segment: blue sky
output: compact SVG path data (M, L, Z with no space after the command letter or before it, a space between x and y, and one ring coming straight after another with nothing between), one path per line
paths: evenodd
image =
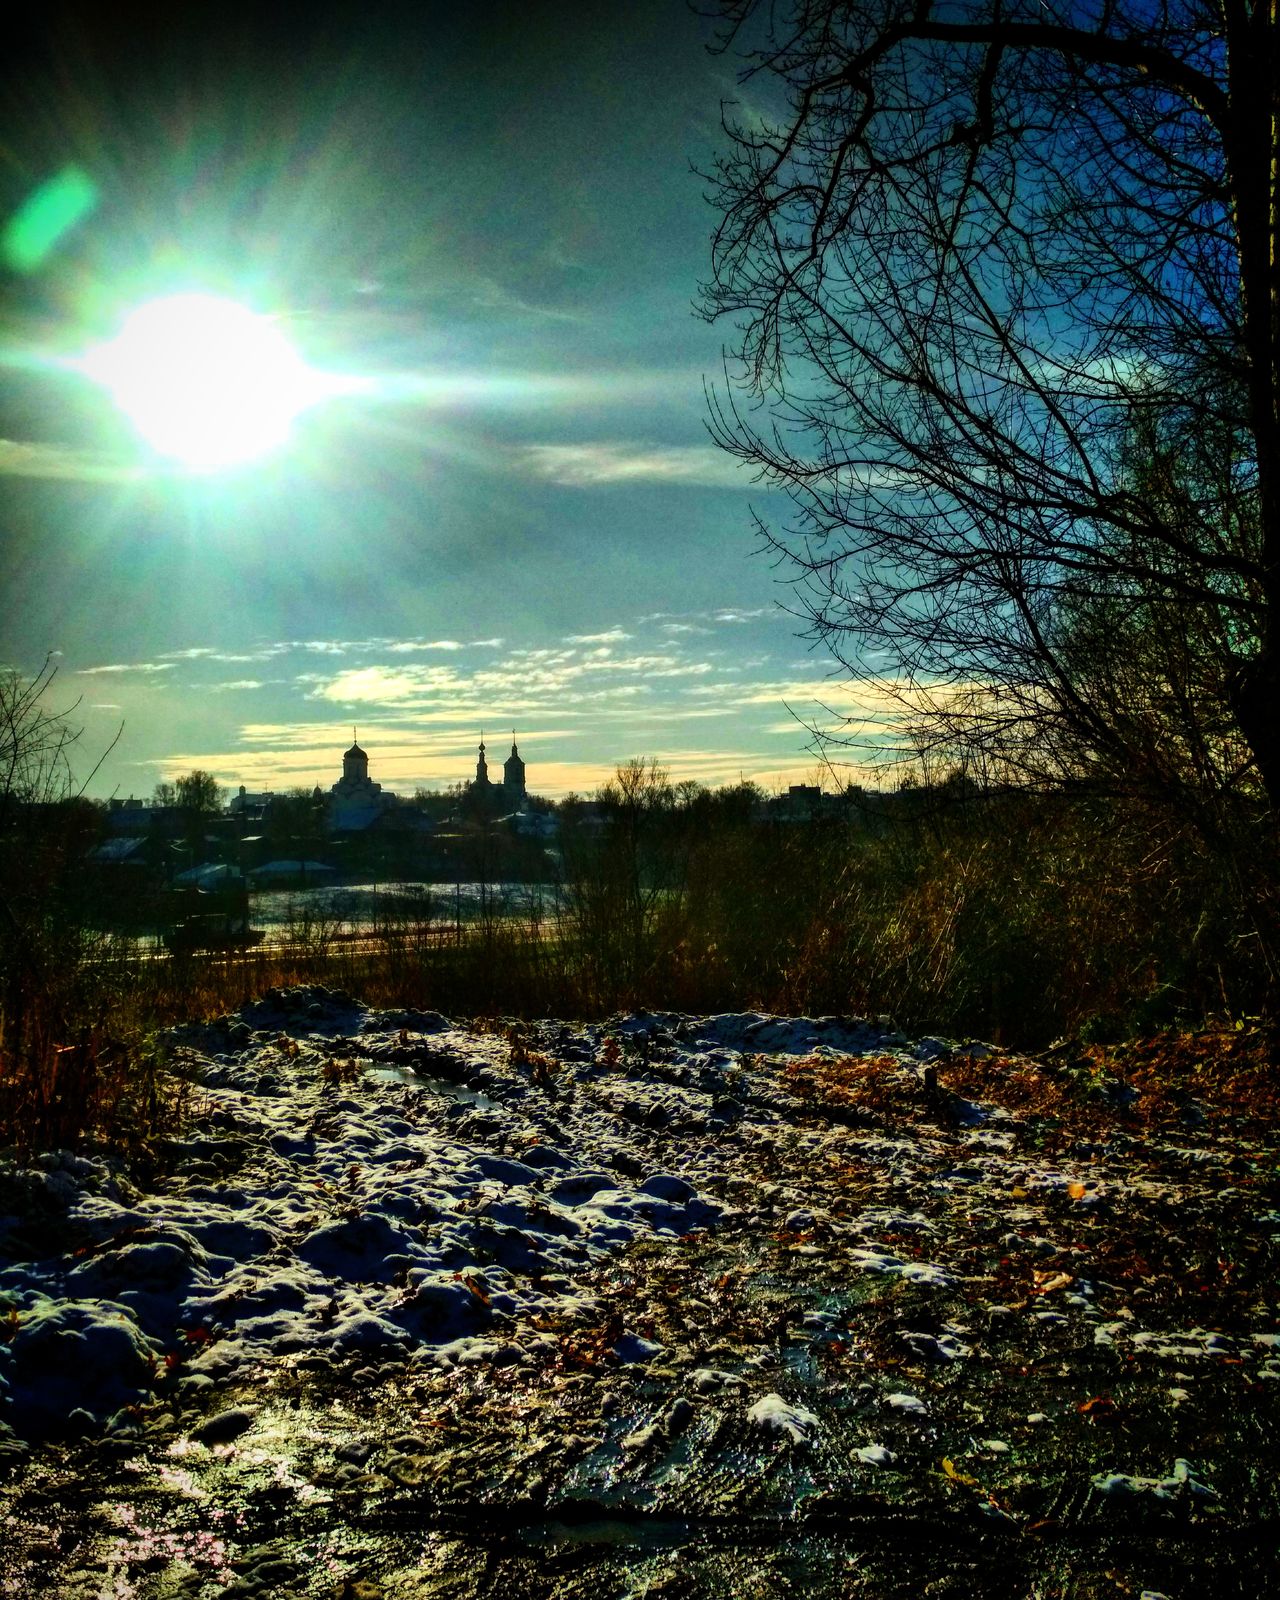
M91 173L100 203L38 270L4 284L7 397L0 412L2 660L27 672L60 651L57 696L78 703L88 753L125 726L92 791L147 794L158 779L201 766L251 788L332 782L355 724L377 779L401 792L467 777L480 727L499 749L515 727L535 791L589 790L629 755L656 754L680 778L798 782L816 769L801 719L851 709L824 653L801 640L784 574L758 555L750 515L785 512L706 438L704 381L717 379L728 331L706 326L692 312L714 222L697 175L716 147L720 100L736 95L731 62L707 54L705 25L677 0L631 5L566 4L273 8L268 18L195 11L179 25L148 7L57 9L33 28L5 72L4 127L13 155L2 183L8 210L66 162ZM109 335L131 305L183 288L228 295L273 316L312 366L362 380L360 391L306 412L279 454L219 475L192 477L151 461L106 395L56 362Z

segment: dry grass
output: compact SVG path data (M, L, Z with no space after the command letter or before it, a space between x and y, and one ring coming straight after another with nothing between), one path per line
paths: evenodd
M1138 1119L1181 1116L1190 1098L1248 1111L1264 1102L1272 1067L1261 1036L1167 1030L1173 1017L1262 1010L1269 998L1267 901L1246 905L1216 864L1173 837L1152 850L1146 822L1033 799L996 798L961 814L913 819L909 811L883 833L728 826L650 843L656 881L666 885L637 923L605 859L585 858L574 893L583 915L560 924L486 920L457 943L437 941L429 924L386 929L351 942L320 936L293 950L147 960L139 951L116 958L51 915L38 945L0 949L0 1142L155 1139L172 1114L163 1065L148 1041L169 1024L232 1013L268 989L314 984L347 991L373 1006L431 1008L454 1016L597 1019L643 1005L699 1013L744 1009L805 1014L890 1015L907 1033L938 1032L1034 1051L1056 1037L1160 1039L1126 1054L1094 1044L1074 1072L1022 1063L1013 1075L998 1060L951 1062L943 1078L956 1092L980 1098L997 1081L1027 1109L1078 1123L1102 1072L1117 1073L1143 1093ZM897 1092L888 1069L862 1063L845 1074L827 1062L797 1066L797 1090L870 1110Z
M71 1042L51 1030L38 1012L17 1029L11 1024L0 1031L0 1146L12 1146L21 1157L40 1150L73 1149L88 1145L107 1146L142 1166L158 1160L165 1137L184 1120L191 1087L155 1047L109 1034L99 1027L84 1028Z
M1135 1136L1227 1120L1242 1126L1273 1127L1280 1107L1276 1030L1262 1025L1216 1024L1196 1029L1166 1030L1115 1047L1059 1048L1042 1058L1002 1053L973 1056L960 1052L935 1063L937 1092L928 1095L918 1077L893 1056L800 1058L780 1067L786 1085L803 1101L901 1119L946 1118L950 1096L996 1105L1037 1126L1042 1137L1065 1143L1084 1138L1107 1138L1119 1124Z

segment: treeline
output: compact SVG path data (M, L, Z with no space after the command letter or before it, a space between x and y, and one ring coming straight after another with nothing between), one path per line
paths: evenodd
M613 824L590 838L565 843L565 890L582 1000L598 1010L625 1002L697 1009L744 1005L789 1011L891 1014L902 1027L993 1038L1029 1047L1065 1033L1106 1040L1182 1018L1259 1013L1272 997L1275 944L1274 866L1252 845L1247 861L1155 811L1115 798L982 790L954 775L937 785L909 787L826 823L763 826L738 789L680 799L652 763L631 763L601 797Z

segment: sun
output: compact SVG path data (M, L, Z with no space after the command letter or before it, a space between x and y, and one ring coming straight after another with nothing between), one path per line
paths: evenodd
M84 372L106 389L153 451L193 471L206 472L254 460L285 443L296 415L333 391L333 383L304 363L275 322L230 299L202 292L183 292L151 300L130 313L114 338L89 351L80 364Z

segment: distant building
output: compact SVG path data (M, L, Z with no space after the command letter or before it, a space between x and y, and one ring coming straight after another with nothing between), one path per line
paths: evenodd
M152 831L171 808L153 806L148 800L135 800L131 795L126 801L114 796L107 802L106 826L108 833L141 837Z
M764 815L774 821L788 823L809 823L840 818L846 814L848 807L847 796L825 794L819 785L790 785L786 794L769 799L764 806Z
M382 791L382 786L368 777L369 757L356 741L344 754L342 776L329 790L328 819L330 830L336 832L357 832L368 828L397 803L395 795Z
M475 777L468 786L468 794L474 801L482 803L490 811L499 809L509 812L518 811L527 798L526 766L520 755L513 735L511 753L503 765L503 779L498 783L490 778L483 735L479 746Z
M264 812L274 798L274 793L270 791L256 792L248 792L243 783L229 802L226 809L229 815L246 820L260 820Z

